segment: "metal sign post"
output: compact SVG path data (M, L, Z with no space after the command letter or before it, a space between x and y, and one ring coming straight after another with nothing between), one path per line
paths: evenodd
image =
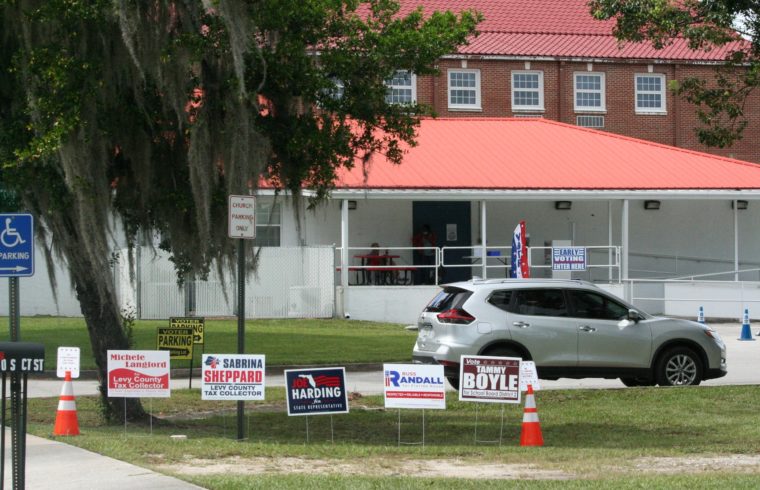
M33 218L31 214L9 213L2 213L0 217L0 277L9 277L9 320L10 340L19 341L20 320L19 305L19 277L26 277L34 275L34 261Z
M244 354L245 348L245 252L244 239L254 239L256 230L255 221L255 197L243 195L230 195L228 201L228 237L233 238L238 238L237 256L238 254L237 286L238 294L237 299L238 331L237 354ZM244 401L240 400L237 403L237 440L244 440Z
M12 464L12 480L14 489L25 489L26 422L27 412L27 402L28 372L44 372L44 345L39 343L19 342L0 342L0 371L2 371L2 433L0 437L0 489L4 484L5 460L5 430L6 382L8 373L10 373L10 385Z

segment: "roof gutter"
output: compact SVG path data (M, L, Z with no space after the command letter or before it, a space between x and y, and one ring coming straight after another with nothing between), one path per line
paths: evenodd
M359 198L385 200L383 199L443 200L518 200L522 201L573 200L648 199L675 200L709 200L760 199L760 189L690 189L604 190L519 190L437 189L433 190L411 189L336 189L331 192L331 199L355 199Z

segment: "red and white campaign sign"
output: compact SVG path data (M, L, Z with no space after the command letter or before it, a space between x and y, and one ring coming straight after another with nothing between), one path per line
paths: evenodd
M384 364L384 375L385 381L384 385L385 403L385 408L442 409L446 409L445 390L445 379L442 365L392 364Z
M460 401L469 401L495 403L520 403L521 398L520 385L520 372L521 358L482 356L472 356L462 355L460 366L460 384L459 397Z
M235 354L204 354L202 358L202 400L265 400L265 355Z
M170 397L170 364L169 351L108 350L107 354L108 358L107 366L108 374L108 397Z

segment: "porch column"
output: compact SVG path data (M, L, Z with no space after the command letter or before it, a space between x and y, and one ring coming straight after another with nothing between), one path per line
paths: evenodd
M487 253L486 249L487 243L487 217L486 202L484 199L481 203L481 248L482 276L483 279L487 279Z
M734 242L734 270L737 271L739 270L739 252L738 229L738 209L737 200L733 200L733 208ZM735 272L734 280L737 281L739 280L739 273Z
M622 280L627 281L629 277L629 199L623 199L621 225L622 232L621 247L621 266Z
M348 200L344 199L341 204L341 257L340 261L341 271L341 285L344 291L344 300L345 302L345 290L348 286L349 269L349 256L348 252L349 240L349 226L348 222L349 215ZM344 302L344 310L346 306Z
M613 269L611 265L613 261L614 256L612 246L613 248L613 233L612 202L610 199L608 202L608 265L609 263L608 272L608 280L611 284L613 280Z

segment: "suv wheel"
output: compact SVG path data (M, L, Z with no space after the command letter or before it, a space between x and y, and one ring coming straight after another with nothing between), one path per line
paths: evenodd
M660 386L676 386L699 385L702 379L702 367L701 362L697 354L691 349L684 347L678 347L668 351L660 358L656 368L657 382Z
M459 378L457 377L447 377L447 379L452 388L458 391L459 389Z

